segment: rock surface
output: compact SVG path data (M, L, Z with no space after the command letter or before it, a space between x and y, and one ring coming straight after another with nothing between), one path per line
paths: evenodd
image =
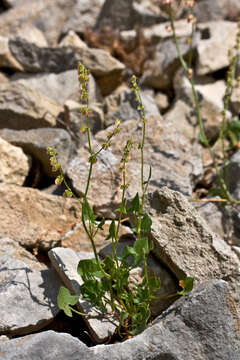
M21 148L12 145L1 137L0 138L0 166L1 170L0 177L0 182L16 184L17 185L23 185L24 182L29 172L31 164L31 159L25 155Z
M52 127L56 125L56 121L59 116L63 112L63 108L59 105L45 96L21 84L13 84L9 83L0 85L0 129L5 128L20 130L47 127Z
M50 323L59 311L57 304L57 297L58 289L61 284L54 270L49 270L42 266L32 257L18 245L16 245L16 242L7 238L0 238L0 254L1 252L0 263L0 316L1 320L0 325L0 334L19 335L28 334L34 331L37 331Z
M56 177L56 172L53 172L50 163L49 157L46 150L49 146L53 147L59 153L58 157L64 171L66 169L68 162L73 154L73 146L71 142L71 138L68 132L63 129L53 128L38 128L40 129L26 130L19 130L4 129L0 130L0 136L6 140L10 143L19 147L19 151L23 150L27 154L31 155L34 159L39 161L41 164L43 174L44 174L50 177Z
M199 29L206 34L206 38L203 38L199 43L197 47L198 57L197 71L198 75L203 75L208 74L212 72L220 70L229 65L228 51L234 47L236 39L237 31L238 31L236 23L229 22L225 21L219 21L217 22L211 22L199 25Z
M66 360L70 359L75 360L81 358L85 360L103 360L112 359L119 360L127 357L130 360L137 359L142 360L147 359L152 360L156 359L197 360L201 359L238 360L240 355L239 320L232 304L232 300L228 290L226 282L220 280L206 283L195 289L189 296L179 299L146 330L141 334L122 343L110 345L99 345L93 348L88 348L83 343L67 334L61 334L51 331L29 336L0 343L0 351L4 356L6 360L15 360L16 356L22 357L26 360L34 360L41 357L47 360Z
M152 227L151 238L154 241L155 247L153 251L156 256L163 261L174 274L180 279L190 276L194 277L197 283L202 281L216 278L227 279L238 309L240 310L240 262L236 255L226 243L209 229L207 225L186 199L179 193L165 187L149 195L147 202L146 208L153 221Z

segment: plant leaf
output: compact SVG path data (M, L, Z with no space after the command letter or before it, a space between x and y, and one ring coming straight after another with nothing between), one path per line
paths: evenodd
M99 268L99 266L95 258L91 259L88 259L80 260L78 266L77 271L80 276L82 276L83 279L87 279L95 277L101 278L104 276Z
M148 214L144 213L141 224L141 231L144 233L149 233L151 230L152 221Z
M82 209L83 217L85 221L89 221L93 224L95 224L95 220L96 218L94 214L93 210L88 201L87 198L84 198L82 206Z
M188 293L192 291L194 284L194 278L190 277L186 277L184 280L180 280L179 283L179 284L183 289L183 290L176 293L179 295L183 295Z
M71 295L70 291L66 288L62 286L61 285L57 299L57 301L59 309L63 310L66 315L70 317L72 317L72 312L69 306L70 305L74 305L78 302L79 298L79 296L75 295Z
M140 208L140 203L138 191L135 196L131 202L131 206L128 210L128 212L132 212L135 213L139 212Z

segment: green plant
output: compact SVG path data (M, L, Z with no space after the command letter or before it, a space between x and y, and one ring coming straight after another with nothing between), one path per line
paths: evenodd
M117 224L112 220L106 240L111 239L113 252L112 256L108 256L103 260L99 259L94 240L95 236L105 223L105 218L99 222L87 198L90 185L93 167L97 161L97 157L100 152L106 150L111 144L112 139L120 130L120 122L119 120L108 134L105 142L95 151L92 146L89 123L89 116L90 110L88 100L88 88L89 72L83 64L79 63L79 80L81 87L81 97L85 105L81 111L86 119L86 123L81 130L87 133L89 156L89 172L83 198L78 200L81 205L83 227L91 243L94 254L94 258L79 261L77 271L84 281L80 288L81 295L104 314L114 316L118 323L118 332L120 336L137 334L144 330L151 318L150 308L152 301L156 299L156 293L160 286L160 282L158 278L149 275L147 264L147 258L153 247L147 236L150 232L152 221L144 209L145 198L151 175L150 167L148 179L144 179L144 146L147 120L138 85L135 76L132 77L132 87L138 103L138 109L141 115L140 120L142 124L142 135L141 140L137 147L141 154L141 194L136 193L129 206L127 205L126 190L129 185L126 179L127 166L130 152L135 145L131 139L127 140L123 150L120 169L122 180L121 186L122 194L120 206L117 210L118 216ZM121 255L117 253L120 225L124 215L129 214L132 213L135 223L134 230L136 237L133 247L126 246ZM72 295L67 288L61 287L58 298L58 305L68 316L72 316L72 311L84 316L88 316L79 312L73 307L78 301L80 296ZM64 183L66 187L65 196L76 197L65 180L61 165L58 161L57 153L53 148L48 148L51 165L59 174L56 179L56 184ZM143 270L142 282L134 284L130 292L130 279L131 271L140 265ZM191 291L193 284L193 278L188 278L179 283L183 290L170 296L182 295Z
M233 121L229 121L227 117L227 112L229 108L229 103L234 85L234 81L239 50L240 50L240 23L238 24L239 30L236 39L236 45L229 53L229 69L227 75L226 87L222 115L222 121L220 127L219 135L217 141L221 143L223 161L222 165L223 171L219 166L215 152L212 150L210 142L206 135L203 122L200 106L200 100L196 88L194 78L194 71L192 67L192 46L190 48L190 53L188 61L185 61L181 53L175 27L174 11L173 6L176 0L163 0L162 2L167 8L170 19L170 31L172 29L173 37L180 62L188 78L191 85L196 112L200 131L199 140L204 147L208 148L215 170L217 178L218 186L211 189L209 193L213 195L219 195L225 203L235 204L240 202L233 199L228 189L228 169L230 161L229 160L228 153L225 147L225 140L229 139L232 148L237 147L240 134L240 126L239 120ZM185 0L185 5L189 8L188 22L192 24L192 34L189 42L191 45L196 27L196 19L193 14L193 9L195 4L195 0Z

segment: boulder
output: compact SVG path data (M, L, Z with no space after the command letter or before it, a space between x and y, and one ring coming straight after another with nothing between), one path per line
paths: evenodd
M150 238L154 241L155 247L153 251L156 256L180 279L190 276L195 278L196 283L216 278L221 279L227 279L238 309L240 309L240 262L236 255L228 244L218 236L212 232L205 222L184 196L178 192L163 187L160 191L156 191L148 196L146 204L146 209L152 219L152 229Z
M9 41L9 46L12 54L26 72L49 72L58 73L77 68L78 61L83 62L97 80L103 94L103 95L107 95L113 91L122 81L122 74L125 67L124 65L114 58L106 51L102 49L87 48L81 47L82 48L64 47L51 47L41 48L18 37Z
M62 107L47 97L21 84L5 83L0 85L0 129L5 128L9 128L17 130L23 130L46 127L53 127L56 125L57 119L63 112L63 107Z
M96 29L98 30L102 28L107 26L112 29L124 30L128 30L133 28L133 18L134 14L133 5L133 0L105 0L105 1L102 7L96 23Z
M47 153L47 147L49 146L54 148L59 154L59 161L61 164L64 171L67 167L68 163L73 154L73 147L70 136L67 131L63 129L51 128L38 128L40 129L26 130L19 130L4 129L0 130L0 136L7 141L12 144L18 146L19 151L23 150L27 154L31 155L32 158L39 161L41 165L41 170L44 175L55 178L56 176L56 172L53 172L50 163L49 155ZM22 167L22 163L20 161L18 166Z
M21 65L15 58L12 54L9 48L9 39L6 37L0 36L0 68L11 68L11 69L20 71L24 69L23 68Z
M167 360L197 360L201 359L238 360L240 355L239 318L235 310L233 302L228 290L227 283L221 280L207 282L198 287L190 294L179 299L150 326L141 334L124 342L110 345L99 345L89 348L80 341L68 334L49 331L6 341L0 343L0 350L6 360L14 360L17 356L29 360L40 358L47 360L72 360L76 360L80 358L84 360L102 360L113 359L117 360L124 359L127 355L128 360L162 359Z
M198 29L201 33L201 39L197 46L197 75L204 75L215 72L228 66L229 66L229 61L228 54L229 50L233 49L236 42L236 37L238 30L237 23L226 21L214 21L203 23L198 25Z
M90 1L86 0L77 0L71 15L64 25L62 32L64 34L65 34L71 30L72 30L79 34L83 34L84 33L86 29L93 28L95 25L100 12L102 7L104 3L104 0L94 0Z
M24 85L34 90L43 94L53 100L58 104L63 105L68 99L72 99L76 98L76 101L80 102L80 93L79 88L78 73L77 69L73 69L75 70L70 70L59 73L44 73L36 74L18 73L11 76L10 80L15 84L19 83ZM89 102L91 103L99 101L101 99L99 90L95 80L92 75L90 75L89 84Z
M194 10L194 14L197 18L198 22L218 21L223 20L238 21L240 12L240 6L238 0L201 0L195 4Z
M77 34L77 33L72 30L69 30L66 35L62 38L59 44L59 46L65 47L63 46L69 46L78 48L82 48L82 47L86 48L87 46L87 44L82 40L81 39Z
M26 248L38 248L47 250L61 243L61 237L73 227L76 223L80 221L79 206L78 201L71 199L67 199L52 195L45 194L36 189L26 188L14 185L6 184L0 184L0 206L1 210L0 215L0 236L10 236ZM81 243L82 239L79 235L79 240Z
M109 126L114 124L117 119L124 121L131 119L135 119L135 120L139 119L139 113L137 110L137 105L136 97L132 90L128 89L123 89L122 91L117 89L114 93L105 98L104 108L105 112L105 126ZM159 116L159 111L154 98L151 93L151 91L143 91L141 94L142 100L145 108L147 118L152 115Z
M18 186L6 184L0 184L0 207L2 211L0 213L0 236L10 236L23 246L30 249L36 248L45 251L57 246L62 245L66 247L71 247L77 251L92 251L91 243L85 232L81 223L81 216L80 205L77 200L49 194L36 189L26 188ZM108 232L109 222L107 222L102 231L97 234L95 241L96 248L99 250L106 245L105 238ZM127 234L132 231L122 225L120 232L121 235Z
M144 65L145 70L141 79L141 84L160 90L169 90L172 85L173 78L176 72L181 66L174 41L170 38L159 43L156 47L156 49L152 59L149 59ZM187 42L185 37L179 39L179 45L180 51L183 57L187 58L190 50L190 46ZM199 33L195 33L192 44L193 54L194 55L196 51L196 46L199 40Z
M7 238L0 238L0 269L1 267L0 278L1 287L0 296L0 315L1 319L0 328L0 334L15 335L19 335L28 334L34 331L38 331L48 325L59 312L57 305L57 295L59 287L61 284L54 270L48 269L44 266L42 266L25 250L14 241Z
M33 25L43 32L49 44L56 45L62 30L63 25L72 13L73 8L75 4L75 0L69 0L66 4L66 0L52 0L50 4L48 0L6 0L10 5L10 2L18 5L1 14L1 24L0 35L7 36L10 34L17 34L21 28L27 25Z
M0 138L0 166L1 170L0 175L0 182L16 184L17 185L23 185L29 172L31 164L31 160L30 157L26 156L20 147L17 147L12 145L1 137Z
M222 113L224 106L223 102L226 89L226 84L224 80L215 81L210 78L195 78L195 88L197 92L199 101L200 109L204 125L205 132L208 139L215 140L218 136L220 130L222 119ZM175 77L174 82L174 87L177 98L174 108L175 108L174 114L176 114L178 101L184 101L189 108L188 113L182 121L194 124L198 123L191 85L187 77L183 75L183 71L179 71ZM227 117L230 118L230 111L227 112ZM192 131L196 133L196 127ZM197 126L199 133L199 125L198 128Z

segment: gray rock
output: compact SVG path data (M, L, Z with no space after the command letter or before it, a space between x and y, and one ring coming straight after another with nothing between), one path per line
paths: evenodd
M208 139L217 139L220 129L222 120L223 102L225 94L226 88L225 81L221 80L215 81L210 78L197 78L196 76L195 80L195 88L197 92L200 106L200 109L204 125L205 132ZM187 77L183 75L182 68L175 77L174 82L174 87L177 99L184 101L189 108L188 115L180 121L178 117L178 123L182 121L185 122L198 123L196 113L191 85ZM227 112L227 117L230 118L230 111ZM179 105L178 100L174 106ZM175 109L175 115L177 110ZM193 130L196 131L196 128ZM199 126L198 131L199 133Z
M81 134L81 127L86 125L86 121L85 117L81 114L81 108L85 106L81 105L75 101L69 100L65 104L65 110L67 114L68 123L69 127L74 135L79 139L78 145L84 145L87 140L86 134ZM89 106L90 110L89 119L89 125L92 133L95 134L99 131L104 129L104 116L103 111L100 104L91 103Z
M0 177L0 182L10 183L19 185L23 185L24 182L29 172L31 164L31 158L26 156L21 148L12 145L8 142L4 140L0 134L0 166L1 170Z
M25 72L30 72L34 73L41 72L49 72L58 73L69 70L75 69L77 66L77 61L80 60L77 55L73 48L69 47L47 47L43 48L36 45L20 37L15 37L9 41L9 47L11 52L14 57L21 65Z
M178 57L176 47L172 39L168 39L161 42L157 45L155 53L153 59L146 61L145 66L145 70L141 79L142 84L157 89L162 90L166 90L171 88L173 77L177 70L180 66L180 61ZM185 58L188 56L190 48L186 41L186 38L179 38L179 46L181 54ZM199 34L196 33L193 40L193 55L194 55L199 38Z
M46 150L48 146L53 147L58 152L59 156L59 162L61 163L63 170L65 170L70 160L70 158L73 154L73 147L70 136L66 130L62 129L50 128L43 128L23 131L25 130L20 131L8 129L4 129L0 130L0 136L7 141L12 144L22 148L25 153L31 155L33 158L38 160L41 164L43 172L46 175L55 178L56 176L56 172L53 172L50 164L50 160Z
M0 343L0 350L6 360L14 360L21 357L27 360L37 360L41 358L45 360L80 360L103 360L112 359L117 360L126 359L131 360L135 359L142 360L198 360L203 359L216 360L238 360L240 355L240 342L238 326L239 318L235 309L225 281L214 281L202 284L189 295L178 300L165 312L146 330L141 334L122 343L110 345L99 345L93 348L88 348L80 341L67 334L61 334L49 331Z
M18 4L24 4L24 1L26 4L26 0L3 0L3 2L6 7L10 8L15 7L20 5Z
M62 33L64 34L68 32L69 30L73 30L78 33L83 34L87 28L93 28L95 25L101 9L104 3L104 0L94 0L90 1L86 0L77 0L72 12L71 16L65 24Z
M102 8L96 23L96 29L98 30L106 26L110 27L112 29L124 30L128 30L133 28L133 18L134 14L133 5L133 0L106 0Z
M48 254L52 264L55 269L66 286L72 294L76 295L80 295L80 287L83 283L81 276L77 273L77 269L79 261L85 259L89 259L94 258L94 253L76 253L71 249L65 249L60 247L50 250ZM79 301L76 305L79 311L89 315L89 317L83 317L89 329L92 340L96 343L101 343L107 340L109 336L113 335L116 329L117 324L116 320L112 317L106 318L96 309L88 302L84 298L80 297Z
M23 39L17 37L9 41L9 47L12 54L26 72L47 72L58 73L77 68L78 61L83 62L97 80L103 94L103 95L107 95L113 91L122 81L121 77L125 66L113 57L106 51L102 49L87 48L59 47L49 47L43 48L30 43Z
M165 22L147 27L146 27L142 30L143 34L146 39L151 41L151 43L156 44L160 42L161 41L172 38L173 34L172 31L167 30L171 27L171 25L169 21L165 21ZM175 23L175 28L176 34L178 38L185 37L190 37L192 32L192 24L188 23L187 23L185 19L181 20L176 20Z
M80 222L80 218L79 205L78 201L57 196L45 194L38 190L9 184L0 184L0 236L10 236L26 248L37 248L47 250L60 244L62 236L73 228L76 223ZM83 231L82 226L79 230L79 242L90 244L88 240L82 236Z
M34 189L6 184L0 184L0 237L6 236L10 236L23 246L32 249L34 248L46 251L54 247L59 246L69 247L77 251L92 251L91 243L83 228L81 220L81 207L78 201L73 199L57 196ZM109 224L108 220L102 229L104 230L99 231L95 239L95 244L98 251L107 244L105 239L108 233ZM122 235L131 233L129 229L122 225L120 228L120 234Z
M192 157L191 148L180 135L170 125L163 122L161 116L151 116L147 122L147 126L145 144L145 158L144 177L147 178L149 174L149 164L152 168L152 176L149 186L149 191L159 188L166 185L187 195L191 195L192 189L193 173L196 169L194 164L200 161L199 155ZM127 139L131 138L137 143L140 141L141 125L137 120L130 120L122 123L120 132L112 141L112 146L99 155L97 163L93 168L92 180L88 195L89 201L94 205L96 212L99 216L111 217L115 217L113 210L119 207L121 195L120 187L121 183L121 178L119 170L122 156L122 151ZM74 189L79 195L83 194L88 174L88 162L89 154L86 147L82 147L76 156L69 165L67 173L72 182ZM126 195L128 199L133 198L138 190L140 193L140 152L134 148L133 152L127 166L127 181L131 185L127 188ZM98 145L106 140L110 128L98 133L95 137L98 143L94 143L94 147L97 149Z
M2 14L1 15L1 25L0 34L4 36L12 35L18 33L20 29L28 25L33 25L42 31L48 41L52 45L56 45L62 30L64 24L70 16L76 1L74 0L70 0L67 2L64 0L52 0L49 4L49 0L5 0L12 3L18 3L18 6L12 8Z
M59 46L63 47L64 46L69 46L78 48L87 47L87 45L73 30L69 30L66 35L62 38L59 44Z
M132 90L125 89L122 91L118 91L108 96L105 100L105 106L104 104L106 114L105 115L105 125L108 126L113 125L117 119L124 121L131 119L139 119L139 113L137 110L137 103L135 99L135 95ZM141 93L143 103L145 107L146 115L147 118L152 115L159 115L159 111L154 99L154 98L150 93L146 91Z
M0 262L0 315L1 320L0 325L0 334L13 335L20 335L27 334L45 327L52 321L59 311L57 307L57 295L58 289L61 284L54 270L49 270L44 267L40 270L38 263L28 259L25 260L24 254L21 254L21 247L11 244L8 239L1 239L1 246L0 251L1 255Z
M240 183L239 179L240 173L240 150L238 150L231 158L229 166L228 165L227 170L226 181L228 182L229 190L234 199L239 200L240 200Z
M197 60L197 75L204 75L220 70L229 65L229 61L228 54L229 50L233 48L236 41L236 37L238 29L236 23L225 21L214 21L206 23L200 24L199 23L198 28L202 34L202 38L197 46L197 51L198 55Z
M11 52L9 48L9 39L6 37L0 36L0 68L4 68L8 67L12 69L20 71L24 69L22 67L20 64L14 57Z
M4 83L0 85L0 129L5 128L9 128L18 130L48 127L52 127L56 125L57 119L63 114L63 108L52 100L41 94L21 84Z
M78 73L77 69L62 72L57 74L53 73L28 74L16 73L9 79L15 83L20 83L34 90L43 94L58 103L62 105L69 99L75 99L80 102L80 93L79 88ZM101 99L100 95L100 91L97 85L95 80L91 74L90 76L88 90L89 88L89 100L90 104L98 101Z
M240 293L239 289L240 283L240 261L227 243L211 231L205 222L182 194L164 187L160 191L156 191L148 196L146 208L153 221L152 228L151 237L155 245L154 254L166 264L179 279L189 276L193 276L198 284L201 281L215 278L228 279L232 294L236 302L238 309L240 309Z
M224 20L237 21L239 17L240 11L240 6L238 0L201 0L195 4L194 13L200 23L211 21L217 21Z

